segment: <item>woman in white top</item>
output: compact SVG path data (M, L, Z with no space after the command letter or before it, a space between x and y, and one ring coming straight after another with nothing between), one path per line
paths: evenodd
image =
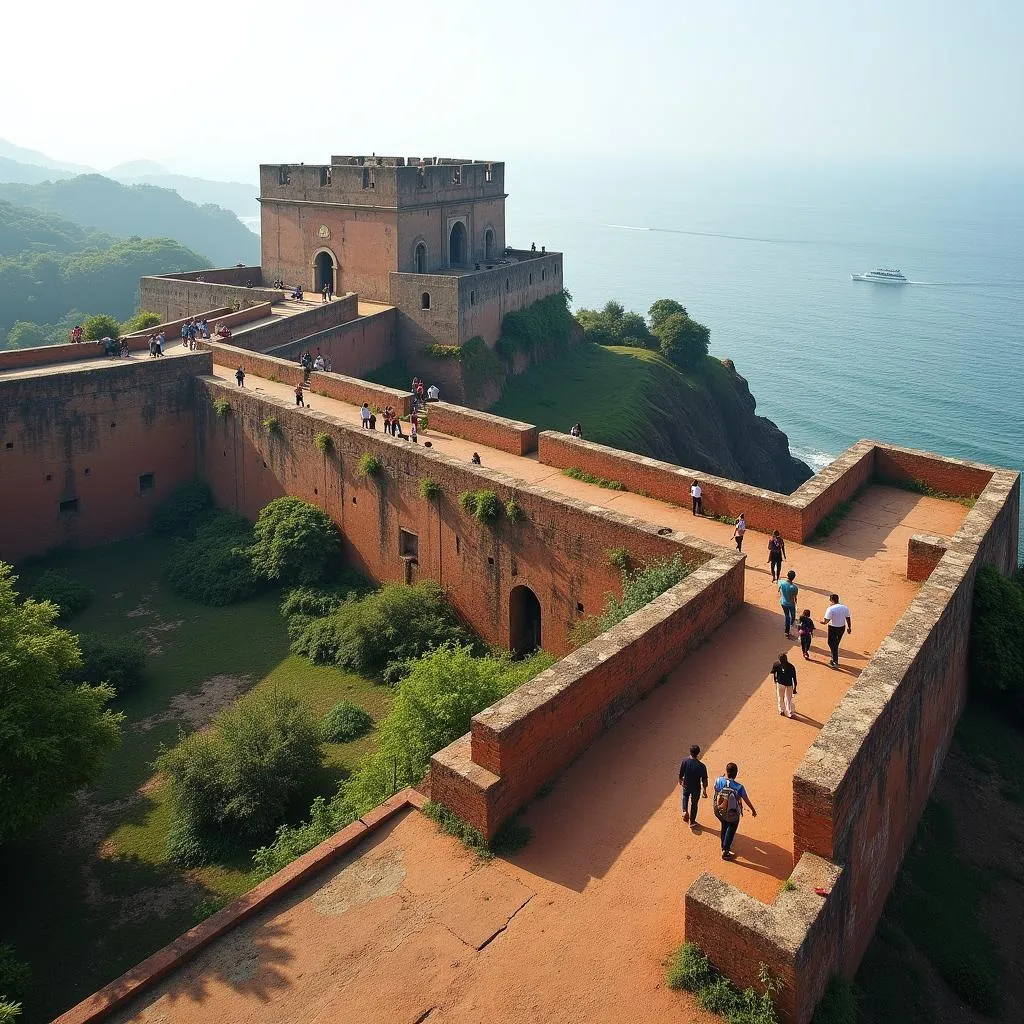
M734 528L733 540L734 538L736 545L738 551L742 551L742 546L746 528L745 517L745 513L741 513Z

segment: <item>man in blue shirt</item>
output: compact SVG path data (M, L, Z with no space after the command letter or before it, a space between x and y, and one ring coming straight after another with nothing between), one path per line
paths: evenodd
M747 805L753 817L757 816L756 810L750 801L744 786L736 781L738 766L733 761L726 764L725 775L718 778L714 786L715 796L715 814L721 822L721 835L722 859L727 860L732 857L731 846L736 834L743 811L743 802Z
M780 595L780 601L784 616L784 633L787 638L792 639L791 627L796 618L796 610L799 588L794 582L796 573L791 569L787 574L786 580L778 583L778 588Z
M707 797L708 776L706 766L699 760L700 746L695 744L689 748L689 756L682 761L679 771L679 779L682 789L681 798L684 822L689 822L692 831L697 831L697 812L700 796Z

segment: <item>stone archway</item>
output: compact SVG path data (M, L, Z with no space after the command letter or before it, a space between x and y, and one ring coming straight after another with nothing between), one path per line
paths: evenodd
M420 242L416 245L414 253L415 267L415 272L421 274L426 273L426 269L427 251L425 243Z
M467 234L465 224L460 220L453 224L450 232L449 245L449 265L460 266L467 262Z
M517 656L525 656L540 648L542 644L541 615L541 608L539 600L533 591L528 586L520 585L512 589L509 599L509 611L510 621L509 644L511 651Z
M487 228L484 235L484 254L486 262L495 259L494 248L494 232L491 228Z
M337 264L333 254L330 250L322 249L314 257L313 265L314 273L314 291L321 292L325 285L329 285L333 292L337 289L336 270Z

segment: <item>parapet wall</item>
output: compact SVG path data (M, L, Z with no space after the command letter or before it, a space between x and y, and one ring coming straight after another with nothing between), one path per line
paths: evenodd
M309 379L311 394L325 396L358 406L368 403L374 412L380 412L389 405L393 406L398 413L403 416L409 414L412 408L412 394L343 375L335 372L313 371Z
M525 455L537 450L538 430L534 425L439 401L428 404L429 425L432 429L517 455Z
M155 507L196 473L194 377L212 370L210 354L199 353L164 359L129 359L35 376L0 379L0 509L0 560L15 562L63 544L97 545L145 531Z
M702 875L686 895L686 936L706 948L715 964L742 986L756 983L758 964L765 963L788 982L781 995L785 1020L807 1024L832 972L852 978L867 947L947 751L967 695L969 631L975 572L990 563L1009 574L1018 562L1019 474L874 443L876 472L891 480L917 480L953 495L971 494L984 481L978 498L914 600L851 687L817 737L795 774L793 796L795 858L799 872L820 859L835 866L837 883L825 885L828 914L792 942L779 943L787 919L779 903L752 911L750 898L726 884Z
M686 653L698 646L743 603L743 558L736 553L714 554L717 549L693 538L676 537L682 557L699 566L688 578L607 632L561 659L558 663L472 719L470 732L432 757L430 777L431 795L491 839L509 817L563 770L628 709L656 686Z
M268 354L284 358L298 359L307 349L314 355L319 350L324 357L331 360L333 372L355 377L374 371L396 357L396 310L392 307L385 307L376 312L360 316L347 322L274 347L260 347Z
M143 277L140 281L140 309L160 315L162 319L168 321L196 315L214 308L238 306L244 308L266 302L280 302L284 295L283 290L258 287L259 278L255 278L253 287L247 287L243 284L227 284L217 283L210 279L217 271L207 271L196 275ZM194 280L199 276L207 277L205 281Z
M358 296L352 292L328 302L321 302L319 296L300 312L282 316L277 320L248 330L232 339L236 345L256 351L266 352L292 342L305 340L310 336L352 321L358 316ZM281 302L282 298L279 292L274 302Z

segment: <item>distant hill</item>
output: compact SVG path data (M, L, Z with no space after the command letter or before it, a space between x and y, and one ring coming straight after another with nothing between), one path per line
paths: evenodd
M0 157L16 162L65 172L69 174L90 173L96 169L86 165L78 164L54 159L41 152L19 146L5 139L0 139Z
M58 216L30 208L0 201L0 257L13 257L36 253L60 253L67 254L84 250L109 248L115 240L112 236L77 224Z
M237 263L254 264L260 260L260 240L241 223L233 213L216 205L195 205L171 190L146 184L127 186L97 174L87 174L63 180L29 184L12 183L0 184L0 199L59 215L82 225L122 237L140 236L174 238L188 248L209 258L215 266L229 266Z
M43 166L19 162L6 157L0 156L0 183L9 182L17 182L35 184L40 182L57 180L74 176L74 172L57 170Z
M225 182L171 173L165 170L158 172L129 172L113 168L107 175L125 184L146 184L173 190L188 201L202 205L213 204L231 211L240 217L258 217L260 208L257 200L259 185L231 181ZM137 161L127 167L149 163L145 161Z

